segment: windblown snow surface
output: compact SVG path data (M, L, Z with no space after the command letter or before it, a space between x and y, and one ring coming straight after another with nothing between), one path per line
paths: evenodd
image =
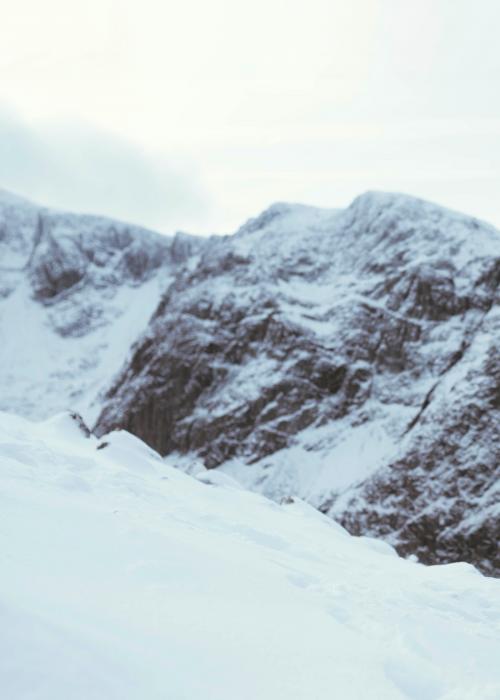
M500 581L483 577L467 563L428 567L398 557L389 545L369 538L349 536L341 527L296 498L280 505L241 487L221 471L203 471L195 478L168 466L142 441L121 430L98 439L85 435L67 413L39 424L1 413L0 432L2 572L0 578L0 696L6 700L195 700L336 699L343 700L492 700L500 698Z

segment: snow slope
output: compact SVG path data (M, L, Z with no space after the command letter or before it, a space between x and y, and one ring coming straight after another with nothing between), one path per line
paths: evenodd
M0 191L0 408L36 418L43 418L67 408L80 411L91 423L100 411L99 397L125 361L132 345L146 326L164 291L199 243L196 238L180 234L172 238L106 218L55 211L38 206L6 192Z
M148 446L126 432L114 432L102 440L84 436L76 420L65 414L38 424L3 412L0 416L0 493L2 574L0 578L0 695L7 700L230 700L313 700L332 696L344 700L497 700L500 696L500 582L483 577L467 563L428 567L399 558L386 543L353 536L297 498L280 505L240 488L231 478L217 471L205 471L196 479L168 466Z
M124 285L113 293L112 299L106 301L100 324L84 335L62 336L55 331L50 319L55 310L33 302L30 286L25 282L21 283L6 301L0 303L0 325L13 331L4 335L0 347L0 360L1 406L15 412L37 418L45 417L63 409L70 408L80 411L91 422L101 408L97 399L127 358L131 346L157 306L166 279L155 277L137 288Z

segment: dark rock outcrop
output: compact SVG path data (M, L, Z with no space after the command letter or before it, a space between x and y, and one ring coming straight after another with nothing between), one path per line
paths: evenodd
M234 237L220 240L207 248L196 267L178 276L161 302L145 334L134 347L131 358L108 393L96 427L99 434L121 426L139 435L163 454L197 454L209 468L218 466L276 499L292 491L338 519L352 531L385 537L404 554L414 553L426 562L468 560L489 573L499 572L495 549L498 521L492 484L498 471L500 441L495 346L499 339L498 304L500 236L489 226L409 197L367 194L340 213L278 204L242 228ZM350 434L364 436L362 458L355 443L346 452ZM321 474L306 462L317 454L322 454ZM381 458L379 445L390 444Z
M50 212L15 200L0 205L0 303L4 321L17 324L17 312L30 313L22 343L0 347L3 408L41 417L69 405L80 412L99 436L119 427L130 430L181 467L197 460L234 476L245 485L278 500L297 494L354 532L384 537L404 555L414 554L427 563L468 560L488 574L500 574L497 549L499 530L500 396L499 343L500 234L491 226L410 197L368 192L342 212L277 203L232 236L201 239L181 233L170 239L110 220ZM26 344L36 346L36 364Z
M0 409L17 411L30 417L43 418L70 407L82 412L89 421L94 421L100 393L123 363L131 344L145 328L166 286L191 257L196 257L206 244L206 240L184 234L168 237L140 228L105 218L54 211L37 206L10 194L0 192L0 353Z

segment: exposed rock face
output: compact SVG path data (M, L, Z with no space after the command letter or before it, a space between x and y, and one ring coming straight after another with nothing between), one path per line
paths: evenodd
M341 521L349 530L383 536L401 551L431 562L467 559L489 573L500 572L497 556L499 493L495 489L500 447L500 426L498 354L499 326L500 235L485 224L409 197L367 193L342 212L276 204L233 236L211 243L195 266L177 275L106 399L97 427L98 434L121 426L139 435L162 453L201 457L207 467L219 467L252 488L278 498L293 492Z
M205 245L204 240L182 234L169 238L140 228L104 218L58 212L39 207L7 193L0 193L0 350L0 408L17 411L30 417L43 418L67 408L76 409L92 422L99 410L99 396L123 363L133 342L145 328L165 288L181 267Z
M120 426L132 431L181 467L189 470L196 459L275 499L298 495L345 525L350 531L384 537L404 554L415 554L425 562L470 561L489 574L499 574L500 358L498 348L500 336L500 234L488 225L410 197L370 193L357 198L344 212L278 203L231 236L203 240L183 233L171 239L109 220L50 212L16 200L0 201L0 329L6 341L0 344L0 407L40 418L66 408L79 412L100 436Z
M144 230L89 216L61 215L50 212L39 212L33 243L33 250L28 263L29 274L35 299L44 302L51 300L81 283L99 288L114 286L125 283L139 284L145 281L169 260L172 246L172 240Z
M401 553L413 553L426 563L463 560L473 562L486 573L496 575L500 574L500 489L499 474L500 452L500 356L497 339L500 333L500 315L497 311L486 318L482 327L460 358L439 380L424 401L420 410L410 424L398 455L373 476L354 488L344 504L333 504L330 513L355 533L373 532L397 544Z

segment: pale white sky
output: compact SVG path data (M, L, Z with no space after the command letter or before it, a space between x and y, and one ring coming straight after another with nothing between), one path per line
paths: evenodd
M500 224L500 2L496 0L265 0L84 0L17 0L3 6L0 27L0 186L54 206L117 216L168 232L178 228L195 232L228 232L275 200L296 201L327 206L344 206L365 189L406 191Z

